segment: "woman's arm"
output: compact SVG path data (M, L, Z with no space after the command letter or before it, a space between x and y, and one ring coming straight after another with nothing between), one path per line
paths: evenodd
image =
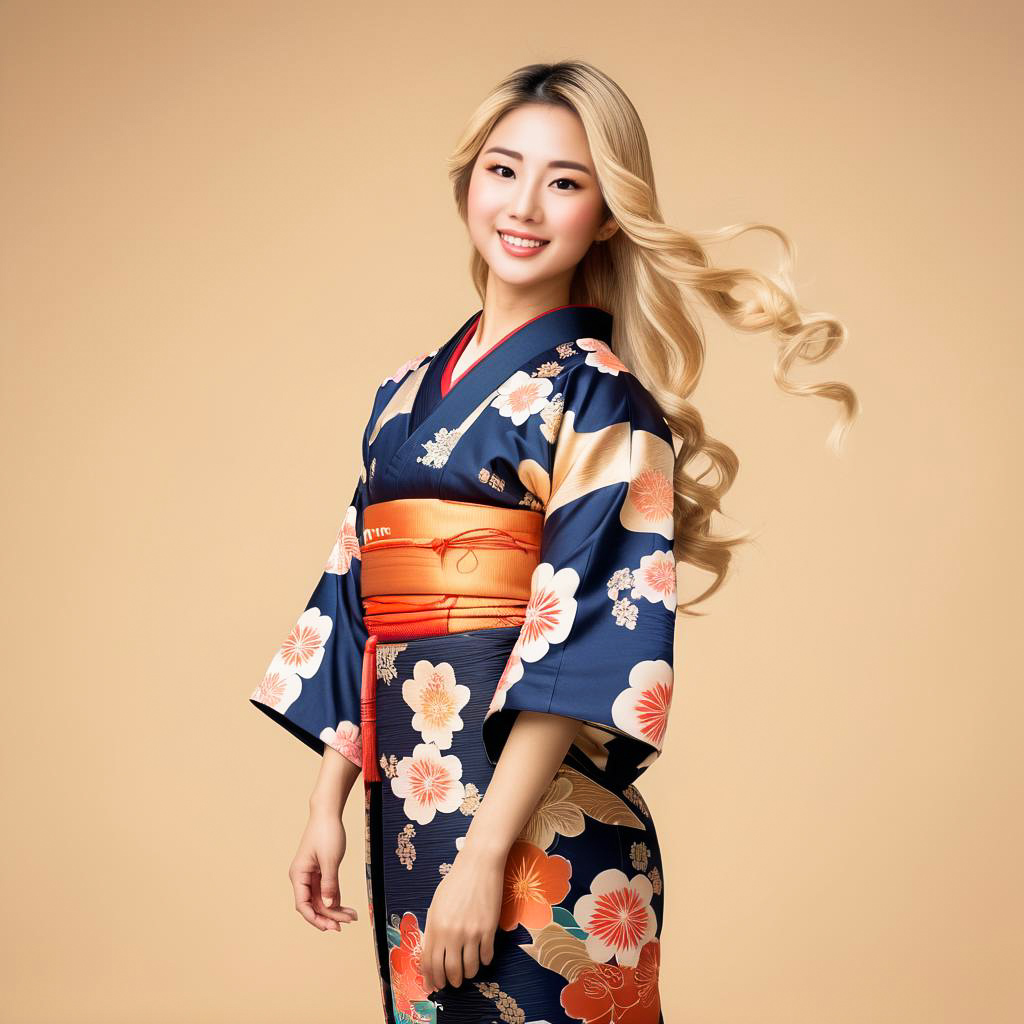
M506 861L511 848L551 782L580 726L579 720L555 714L523 710L516 718L458 855L434 893L423 936L421 968L427 990L438 989L448 981L457 986L477 973L481 962L487 965L493 957L494 935L499 920Z
M357 920L355 908L341 905L338 875L347 844L342 814L350 792L361 769L329 745L325 746L318 777L309 799L309 819L289 871L297 910L307 921L323 931L340 929L341 924Z

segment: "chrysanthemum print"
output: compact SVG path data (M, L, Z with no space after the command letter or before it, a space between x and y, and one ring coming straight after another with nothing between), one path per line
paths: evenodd
M413 711L412 727L421 733L424 742L433 742L441 749L448 749L452 744L452 732L464 728L459 712L471 698L469 688L457 682L451 665L445 661L434 665L425 659L419 659L414 668L413 677L405 680L402 685L403 698Z
M656 921L651 905L653 891L650 879L644 874L636 874L630 879L619 868L611 868L598 873L591 883L591 891L577 901L573 909L573 917L587 933L586 948L591 959L599 963L607 961L613 957L620 966L636 966L641 948L655 935Z
M629 673L629 686L616 697L612 705L612 717L616 725L625 732L649 743L660 750L666 733L673 692L673 667L664 659L640 661Z

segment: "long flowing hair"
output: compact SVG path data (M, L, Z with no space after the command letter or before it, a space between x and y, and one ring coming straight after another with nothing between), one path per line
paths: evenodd
M527 103L561 104L576 113L585 129L605 207L620 227L608 240L592 245L575 270L568 302L597 305L614 314L612 349L657 401L676 442L674 474L674 558L713 573L715 581L692 601L677 605L677 614L700 615L690 609L713 594L725 580L733 547L751 538L747 531L727 537L711 534L710 520L736 476L739 461L731 447L705 433L701 416L688 397L699 382L705 358L705 342L700 323L690 310L696 299L739 331L770 332L778 348L773 373L779 388L793 395L818 395L840 402L842 412L827 440L837 453L860 407L853 389L841 382L799 383L786 375L795 363L818 363L836 351L846 339L846 327L832 316L801 310L790 276L796 251L789 237L775 226L744 222L708 232L687 233L664 223L658 204L648 141L638 113L623 90L605 74L587 62L572 60L549 64L532 64L513 71L478 106L447 163L459 213L466 222L469 184L474 164L492 128L504 114ZM770 232L780 240L786 254L773 277L753 269L714 267L704 247L757 228ZM483 301L489 267L474 247L471 262L472 279ZM698 473L687 470L694 460L707 463ZM750 294L744 299L732 294L743 285Z

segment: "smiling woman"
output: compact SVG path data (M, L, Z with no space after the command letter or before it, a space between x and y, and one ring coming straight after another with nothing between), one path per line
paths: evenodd
M698 241L668 228L657 219L649 157L640 120L620 88L590 65L577 61L520 68L477 111L450 165L456 200L474 246L473 273L483 304L442 344L404 363L378 387L363 435L363 468L319 583L251 699L255 705L324 758L307 829L291 871L298 910L318 928L339 928L355 911L337 905L340 810L360 768L364 781L366 881L386 1022L587 1021L653 1024L663 1021L659 980L666 885L655 821L636 783L666 744L672 699L677 557L722 572L734 539L711 537L707 522L735 468L728 448L707 438L685 397L698 378L702 348L675 284L684 279L740 327L772 322L785 340L787 361L828 351L835 321L801 322L792 295L749 271L711 271ZM700 452L725 474L717 485L686 474L684 465ZM724 288L741 281L760 287L761 304L734 300ZM826 393L853 408L852 392L833 382Z

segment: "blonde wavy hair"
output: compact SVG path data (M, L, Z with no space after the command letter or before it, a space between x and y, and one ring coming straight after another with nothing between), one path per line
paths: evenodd
M569 302L597 305L614 314L612 349L656 399L677 442L674 472L674 557L716 575L713 583L693 600L677 606L677 614L700 615L691 608L714 593L725 581L733 547L750 539L747 531L728 537L712 535L709 520L737 475L738 460L732 448L706 434L701 416L687 398L698 384L705 359L705 343L700 324L689 310L691 299L700 300L734 328L748 332L771 331L778 346L773 375L779 387L792 395L818 395L838 401L843 409L827 440L837 452L860 407L853 389L839 382L798 383L786 375L795 363L819 363L846 341L846 328L831 316L801 310L790 277L796 251L788 235L770 224L736 223L712 232L686 233L664 223L658 203L648 142L638 113L620 86L586 61L572 60L549 64L529 64L510 73L477 107L447 164L459 213L466 222L468 189L473 166L492 128L504 114L524 104L561 104L578 114L586 134L605 206L620 227L605 243L592 245L575 270ZM704 247L755 229L770 231L782 242L785 255L774 277L752 269L714 267ZM472 280L482 300L485 296L488 265L474 248L471 264ZM710 464L693 476L686 469L700 455ZM732 293L745 285L751 294L743 300Z

